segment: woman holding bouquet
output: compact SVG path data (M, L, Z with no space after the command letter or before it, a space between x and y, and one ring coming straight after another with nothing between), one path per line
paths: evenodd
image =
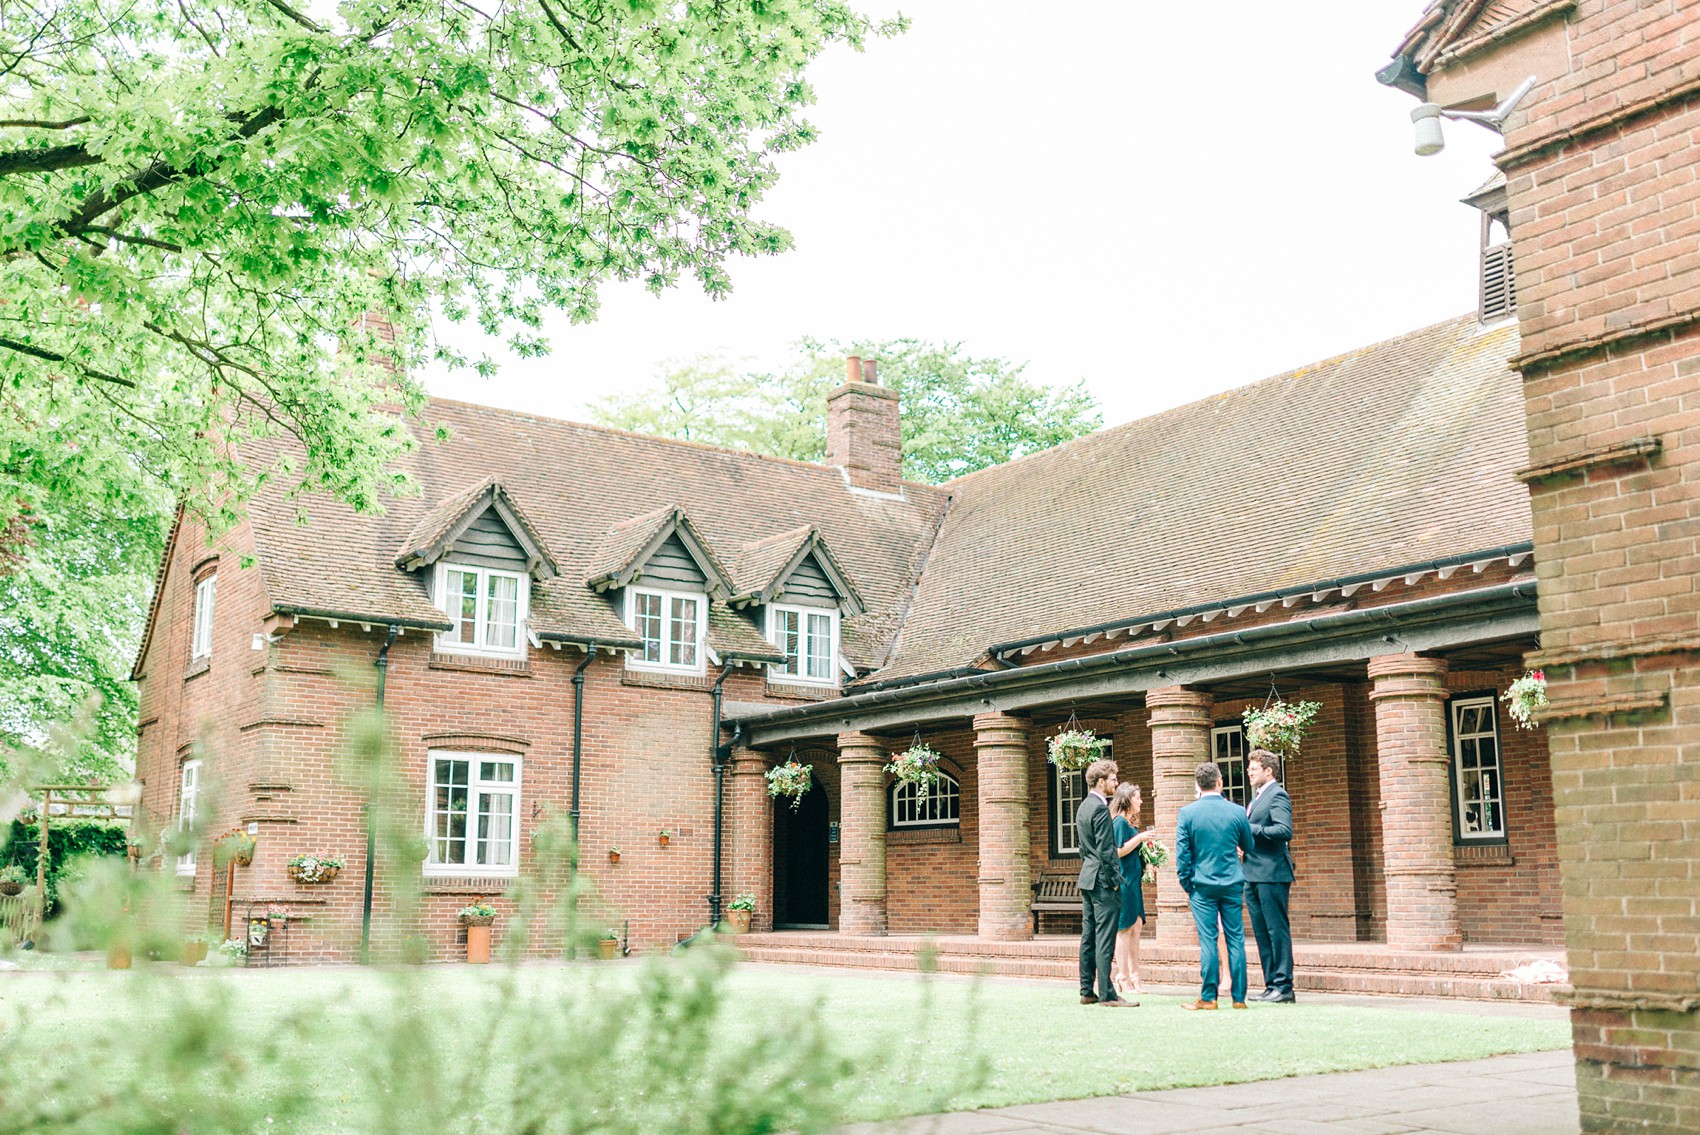
M1141 833L1137 826L1142 807L1142 795L1138 784L1124 782L1117 789L1112 803L1113 839L1121 865L1120 911L1111 974L1117 993L1128 994L1140 992L1139 963L1140 939L1145 919L1142 882L1145 864L1137 849L1155 838L1155 828Z

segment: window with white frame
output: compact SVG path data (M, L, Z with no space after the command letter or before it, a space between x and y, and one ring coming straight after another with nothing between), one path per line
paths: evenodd
M677 670L701 673L706 669L703 648L706 631L707 597L699 593L630 588L627 597L627 624L642 638L643 650L628 654L628 667L641 669Z
M1047 763L1052 775L1052 811L1051 824L1055 855L1077 855L1080 851L1076 821L1078 809L1086 794L1084 771L1065 771ZM1113 747L1111 738L1100 736L1103 745L1101 759L1113 759Z
M928 789L924 797L919 794L917 785L896 780L890 788L890 815L892 828L908 828L958 826L960 822L961 789L957 780L941 770L936 781Z
M1211 760L1218 765L1222 775L1222 789L1224 797L1242 806L1249 804L1250 798L1245 759L1246 749L1243 727L1240 723L1214 728L1211 732Z
M770 674L780 681L827 685L837 685L836 665L838 632L838 613L830 608L772 606L768 612L768 640L785 650L786 663L770 665Z
M202 763L201 759L189 759L182 763L177 827L180 832L193 830L196 820ZM196 856L192 848L177 858L176 873L183 876L193 876L196 872Z
M446 562L439 563L436 582L437 605L454 623L453 628L436 636L437 649L449 652L516 656L523 653L525 624L528 605L527 576L514 572Z
M1499 738L1497 730L1494 696L1455 698L1450 704L1453 751L1452 765L1458 837L1461 842L1500 841L1506 838Z
M518 827L521 779L521 758L505 754L460 753L435 751L430 754L431 774L428 803L428 855L425 865L426 874L517 874L519 856Z
M217 578L214 572L197 581L195 588L191 660L195 660L210 657L212 646L212 632Z

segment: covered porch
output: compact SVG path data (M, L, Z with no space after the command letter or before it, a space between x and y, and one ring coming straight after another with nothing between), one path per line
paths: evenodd
M756 895L752 957L859 965L909 964L924 935L935 935L951 965L969 971L991 958L1011 972L1073 973L1078 917L1048 913L1039 938L1031 905L1036 880L1078 872L1072 817L1083 790L1078 774L1061 774L1046 761L1046 740L1069 722L1107 739L1123 779L1143 788L1142 827L1153 825L1171 843L1179 810L1194 798L1193 768L1207 759L1222 765L1229 797L1243 801L1245 746L1240 716L1277 688L1284 698L1323 706L1283 779L1294 803L1296 876L1291 903L1298 969L1330 989L1491 996L1501 970L1563 953L1549 763L1544 734L1515 729L1497 701L1535 645L1533 592L1513 555L1475 570L1487 586L1425 594L1417 575L1403 581L1415 594L1300 618L1272 600L1269 617L1239 631L1178 637L1159 620L1130 637L1165 632L1117 650L1100 634L1043 643L1050 659L989 670L797 708L732 707L738 736L729 785L733 890ZM1184 895L1171 868L1147 886L1144 965L1167 980L1196 972L1196 942ZM943 803L910 811L882 766L918 737L942 755ZM814 766L814 787L796 814L765 795L764 771L789 757Z

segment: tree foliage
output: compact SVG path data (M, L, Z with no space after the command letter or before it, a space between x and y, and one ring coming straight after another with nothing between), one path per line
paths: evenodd
M431 313L474 322L524 355L544 351L539 318L549 307L590 319L605 281L638 279L659 290L691 274L710 295L727 291L727 258L784 250L788 234L751 214L776 177L774 155L810 141L808 63L833 42L857 45L880 29L838 0L782 0L729 4L698 0L512 0L496 6L445 0L343 0L334 11L283 0L19 0L0 11L0 575L0 698L10 703L0 731L24 736L44 714L92 688L114 697L134 638L137 583L160 553L164 513L173 497L219 527L236 519L246 496L270 477L372 510L405 485L389 463L413 439L394 408L418 406L424 394L411 376L427 358L487 369L440 339Z
M1025 377L1023 364L966 355L961 344L907 339L830 344L806 339L799 343L796 361L776 372L741 371L725 360L706 356L669 370L652 389L605 399L592 411L597 422L622 428L816 462L825 460L825 399L845 379L844 356L854 355L876 360L881 383L900 394L904 477L936 484L1087 434L1102 425L1101 413L1082 382L1054 388Z

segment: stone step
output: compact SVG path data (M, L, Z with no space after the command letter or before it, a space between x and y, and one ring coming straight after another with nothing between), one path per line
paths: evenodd
M785 932L748 935L739 940L740 949L748 961L879 970L915 971L922 951L931 952L934 966L940 972L1074 981L1078 974L1078 945L1074 939L1041 939L1024 942L998 942L972 938L846 937L831 934ZM1366 948L1361 944L1318 944L1295 947L1295 983L1299 991L1543 1002L1552 1000L1553 985L1522 985L1500 978L1500 972L1535 957L1558 958L1556 951L1540 950L1431 954ZM1198 980L1197 950L1147 941L1142 948L1141 975L1152 984L1190 986ZM1259 985L1255 948L1247 950L1254 985Z

